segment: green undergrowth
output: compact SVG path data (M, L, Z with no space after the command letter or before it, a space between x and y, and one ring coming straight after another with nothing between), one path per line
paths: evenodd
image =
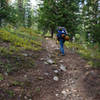
M23 68L28 68L33 67L35 63L34 61L36 58L35 54L37 54L35 53L42 50L42 39L40 35L35 33L34 30L33 30L29 28L25 28L21 27L17 29L14 29L14 27L6 27L4 28L0 28L0 71L1 73L6 71L8 73L15 71L19 71L17 70Z
M14 34L14 32L8 32L7 30L3 29L1 29L0 32L0 39L4 42L12 43L11 44L11 46L18 47L23 47L25 49L32 50L36 50L40 49L41 43L40 39L39 41L40 37L40 36L33 33L32 35L32 33L28 33L27 29L26 32L22 32L24 33L20 32L21 30L20 31L16 30Z
M87 63L93 67L100 67L100 50L97 48L92 47L94 46L89 46L91 45L87 43L85 44L81 44L69 42L66 42L65 44L67 48L72 49L74 49L77 53L81 55L81 57L82 57L88 61L90 63Z

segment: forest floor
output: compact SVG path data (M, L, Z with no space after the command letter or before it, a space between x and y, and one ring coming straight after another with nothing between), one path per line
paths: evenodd
M26 53L31 53L31 55L34 55L35 63L35 67L33 68L22 69L17 72L14 72L9 75L4 74L4 80L1 80L0 83L0 100L100 100L100 73L99 69L94 69L89 66L85 60L81 58L78 54L66 48L65 49L65 56L61 56L59 53L59 48L58 44L56 44L55 40L54 40L47 38L43 41L43 43L42 50L38 52L28 52Z

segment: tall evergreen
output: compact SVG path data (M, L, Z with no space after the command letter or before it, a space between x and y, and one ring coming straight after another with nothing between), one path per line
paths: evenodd
M39 25L43 27L46 27L49 31L50 29L53 37L53 34L57 26L63 26L67 28L68 32L72 33L71 34L72 37L77 31L77 27L79 22L78 17L79 19L78 11L79 13L79 1L77 0L78 1L74 0L61 0L57 1L53 0L46 1L48 0L44 0L43 4L40 6L39 11L39 23L40 21Z

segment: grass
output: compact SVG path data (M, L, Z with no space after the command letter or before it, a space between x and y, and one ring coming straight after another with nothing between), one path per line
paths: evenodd
M34 40L33 41L34 36L30 36L33 38L30 38L26 37L26 33L24 38L24 34L22 38L20 35L12 34L11 33L6 31L3 29L1 29L0 32L0 38L3 42L7 42L11 43L11 46L15 47L13 46L18 47L23 47L25 49L33 50L37 50L36 47L39 49L39 46L41 46L41 42L39 40L38 42ZM35 49L34 47L35 45Z
M21 27L18 29L14 29L14 27L12 26L7 26L9 27L0 28L0 55L1 53L0 58L0 63L2 63L2 67L0 71L0 72L5 71L8 73L15 71L22 68L33 68L35 61L34 63L35 57L34 59L32 54L32 56L29 56L29 52L32 52L34 55L34 52L37 52L41 50L42 49L41 45L42 47L42 41L41 43L42 39L41 36L38 34L34 33L34 30L33 30L29 28L25 28Z
M74 48L78 54L79 54L85 59L89 62L91 62L91 64L90 65L94 67L100 67L100 50L99 52L98 48L94 48L94 47L87 43L88 44L80 44L76 43L66 42L65 44L67 48L71 49Z
M0 81L2 81L4 79L2 74L0 74Z
M14 92L11 90L6 90L6 94L7 93L9 98L12 98L14 96Z

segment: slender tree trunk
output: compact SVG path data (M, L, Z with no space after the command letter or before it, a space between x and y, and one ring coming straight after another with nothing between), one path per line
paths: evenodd
M51 28L51 38L53 38L54 30L54 28Z

